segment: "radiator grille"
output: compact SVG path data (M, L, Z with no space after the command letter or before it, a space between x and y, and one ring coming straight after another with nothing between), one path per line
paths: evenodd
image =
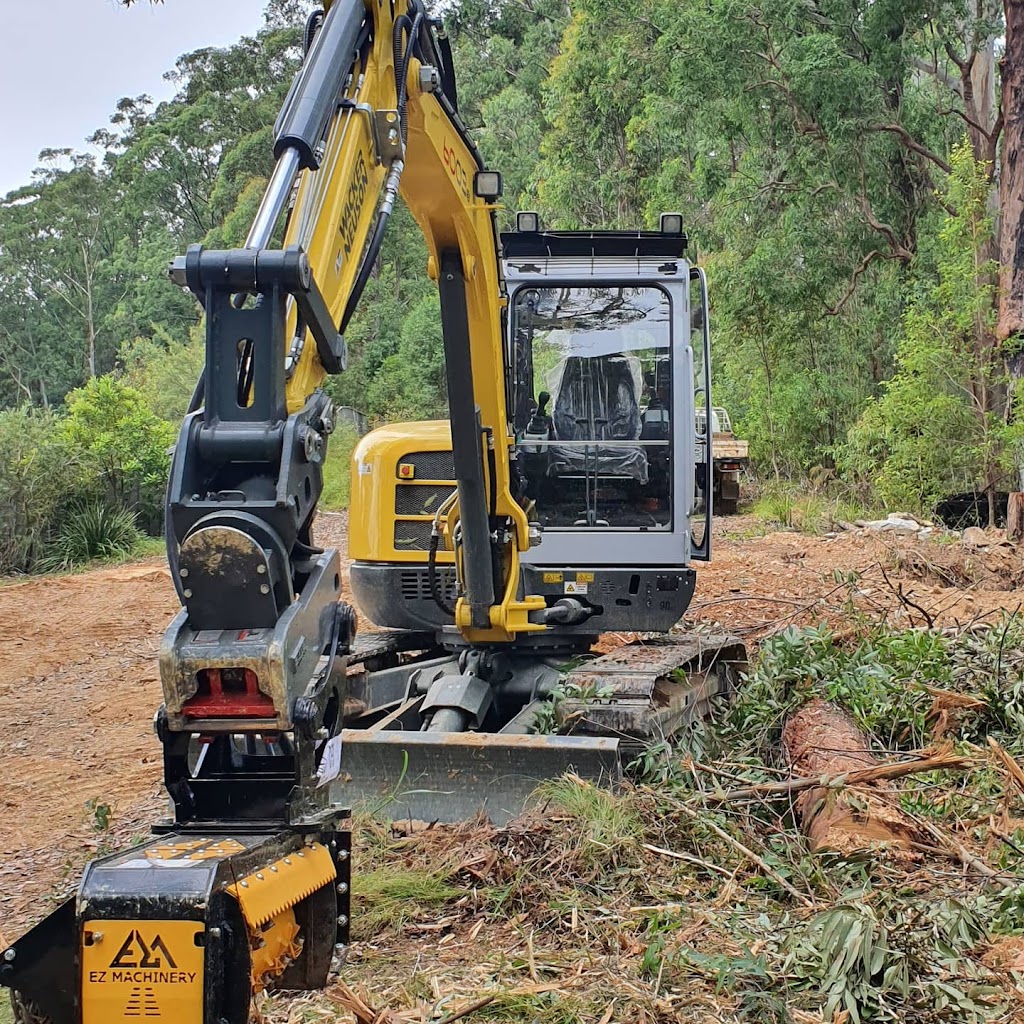
M416 522L396 521L394 528L394 547L396 551L429 551L432 528L432 522Z
M421 600L426 601L433 600L430 590L428 570L423 569L402 571L400 581L401 593L404 600L409 601ZM437 567L437 574L439 589L444 599L451 604L455 602L457 595L457 583L454 567L450 566Z
M436 451L411 453L399 459L399 465L410 465L414 467L415 478L427 480L454 480L454 465L452 451ZM396 477L399 469L396 465Z
M439 486L408 484L398 484L396 488L395 511L398 516L433 516L444 501L451 493L453 489L446 486Z

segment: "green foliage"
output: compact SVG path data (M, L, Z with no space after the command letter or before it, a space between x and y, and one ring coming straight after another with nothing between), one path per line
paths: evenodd
M160 525L169 449L175 429L154 416L137 391L110 377L97 378L70 396L65 417L27 407L0 412L0 572L28 571L37 568L71 568L93 559L124 556L136 550L141 539L139 522L153 530Z
M91 814L93 821L93 826L96 831L103 832L109 830L112 811L111 806L99 797L93 797L86 801L85 807Z
M611 695L611 689L594 684L580 684L560 681L550 693L547 700L540 704L535 711L530 732L541 735L556 734L565 730L574 716L567 709L566 705L568 701L582 702L607 700Z
M436 293L428 293L421 298L402 319L397 348L383 359L365 397L364 405L368 415L391 420L409 419L416 420L435 418L446 414L445 377L439 305Z
M628 801L617 798L607 789L570 775L541 783L536 792L536 799L555 805L575 820L579 826L578 837L579 846L598 864L616 860L622 850L637 842L643 831L642 821Z
M160 419L176 425L184 416L196 384L203 370L205 361L205 343L201 330L195 327L184 344L160 328L153 337L139 337L123 348L122 359L126 368L125 381L143 395L148 408Z
M473 1020L490 1021L500 1024L534 1024L538 1021L543 1021L547 1024L581 1024L590 1017L582 1015L583 1008L579 998L556 991L533 994L501 993L494 1001L472 1014Z
M331 436L328 443L326 459L324 465L324 485L320 501L320 507L330 510L340 510L348 507L350 494L350 478L352 453L359 439L358 433L351 427L342 424Z
M84 474L81 453L71 450L58 428L58 421L52 413L25 406L0 412L0 574L30 570L41 559L56 514L64 502L82 486Z
M938 96L946 106L957 104L955 75L924 77L915 69L928 51L928 32L962 49L965 25L948 5L834 5L826 12L801 4L744 5L728 0L680 6L657 0L631 0L612 8L599 0L576 2L544 91L550 128L542 139L539 192L549 217L558 226L652 223L661 209L680 209L706 258L713 310L717 400L729 407L757 462L789 475L832 461L867 400L888 374L893 339L890 326L906 299L908 264L936 197L923 181L945 162L958 129L934 113ZM980 42L993 26L980 24L966 39Z
M855 1024L865 1021L905 1022L908 1004L929 1015L926 1019L951 1024L990 1020L992 997L998 995L997 987L977 983L985 972L972 968L968 955L986 932L975 910L950 899L929 905L919 900L886 901L881 908L862 901L850 901L821 912L790 935L785 968L796 990L811 988L824 998L823 1019L832 1021L840 1010Z
M839 523L857 518L861 511L841 496L841 492L829 493L829 489L817 490L806 487L799 489L787 482L782 481L766 485L751 507L751 513L768 527L774 529L793 529L809 535L819 535Z
M767 488L763 494L756 500L751 510L753 515L770 525L785 529L792 527L794 518L795 496L791 488L780 486Z
M1015 614L992 626L964 631L952 637L938 630L913 629L892 631L876 624L854 641L839 642L828 628L789 629L766 640L739 700L731 707L727 719L727 738L746 747L750 736L756 737L755 750L766 755L787 714L812 696L822 697L847 709L859 725L885 751L919 749L927 745L933 697L927 687L949 690L973 698L978 705L951 723L956 738L983 745L991 736L1009 750L1024 752L1024 619Z
M175 428L158 418L148 407L141 393L110 376L95 379L68 396L66 417L60 422L59 431L69 446L81 453L84 466L95 474L101 498L115 507L125 507L138 512L145 525L151 529L159 524L169 462L169 448L175 438Z
M127 508L109 506L101 500L66 509L59 518L55 536L48 546L40 567L48 571L72 569L88 565L91 561L127 558L136 552L143 537L138 527L136 514Z
M892 505L927 513L945 493L977 489L998 489L1011 467L1013 446L1022 433L1019 425L1007 424L1005 411L989 398L1007 390L1006 367L993 341L996 264L985 258L992 239L988 168L978 163L965 143L955 150L945 200L955 212L946 215L919 262L933 259L937 273L934 282L925 282L908 305L896 354L896 369L877 401L870 403L849 438L848 461L854 471L873 480L881 497Z

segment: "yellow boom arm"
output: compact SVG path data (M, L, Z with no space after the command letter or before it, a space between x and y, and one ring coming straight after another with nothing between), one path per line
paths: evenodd
M456 610L456 624L470 642L511 640L517 633L544 628L528 621L528 612L545 607L542 598L517 599L520 553L530 544L527 516L511 492L501 314L506 302L494 218L501 177L486 170L444 87L450 81L434 28L419 3L400 0L395 7L369 0L352 70L324 136L318 167L302 170L283 245L302 247L335 324L345 331L397 189L426 237L430 274L440 288L454 454L459 500L452 506L445 533L455 547L461 594ZM288 410L299 409L325 376L317 347L307 343L295 306L290 310L288 337L296 339L289 354ZM326 18L354 17L351 0L333 0Z

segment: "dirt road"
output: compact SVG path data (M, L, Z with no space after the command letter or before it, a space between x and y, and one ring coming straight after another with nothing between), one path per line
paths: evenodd
M0 726L6 742L0 778L0 921L10 937L49 910L56 893L76 882L82 864L108 844L124 841L162 811L159 749L150 727L160 697L156 660L160 636L178 607L167 570L160 559L62 577L46 577L0 585ZM834 538L811 538L788 532L755 537L756 523L739 516L718 523L715 562L701 572L692 617L720 622L753 640L789 625L827 620L841 628L852 609L904 623L967 621L1020 607L1013 588L1022 577L1022 557L1016 549L967 550L962 544L891 540L859 533L842 533ZM318 535L320 542L344 546L345 517L326 516ZM110 829L97 828L110 808Z

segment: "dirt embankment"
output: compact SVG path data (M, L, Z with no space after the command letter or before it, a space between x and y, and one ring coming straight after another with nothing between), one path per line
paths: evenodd
M178 607L168 572L159 558L65 577L40 578L0 585L0 728L6 740L0 783L0 918L10 936L48 911L47 897L65 882L75 882L80 867L103 843L125 837L161 813L160 756L150 723L161 698L156 659L160 637ZM755 523L738 516L719 523L714 563L700 570L692 617L720 622L752 639L791 625L827 620L842 629L852 606L900 624L923 624L925 612L939 624L970 620L1019 607L1010 581L1023 565L1018 549L970 553L973 567L962 568L966 556L953 546L919 541L894 541L851 533L832 538L809 538L788 532L754 537ZM320 542L344 547L345 517L324 516L318 535ZM112 835L94 828L102 804L111 808Z

